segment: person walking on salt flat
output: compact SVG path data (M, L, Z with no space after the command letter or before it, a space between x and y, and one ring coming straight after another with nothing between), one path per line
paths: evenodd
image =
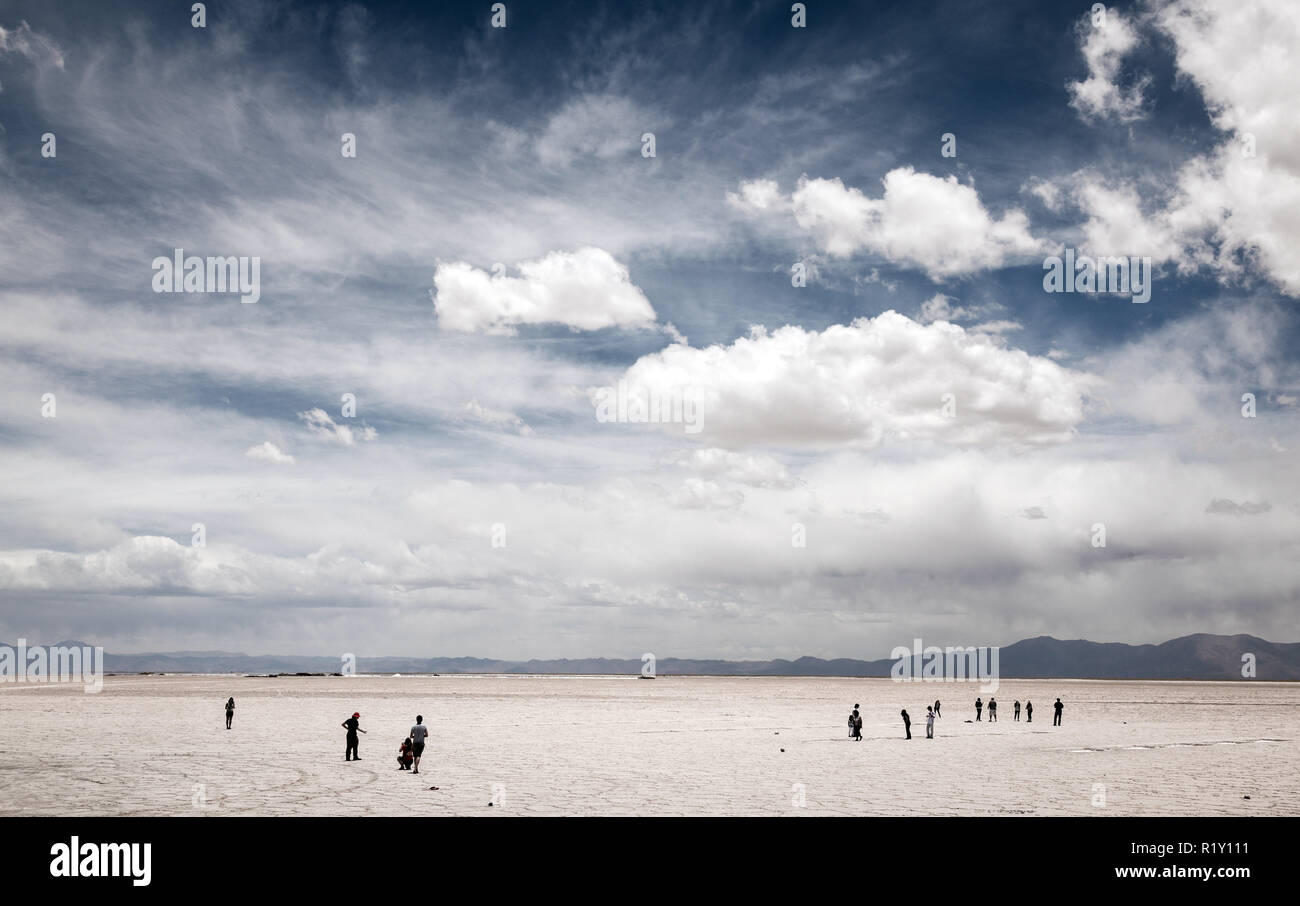
M933 709L927 706L926 725L926 738L930 739L934 738L934 727L935 713Z
M1020 721L1021 705L1019 700L1015 700L1013 707L1013 721Z
M911 721L907 711L904 709L900 712L903 719L905 727L906 739L911 740L910 725Z
M980 722L983 706L983 702L978 696L975 702L975 707L977 712L977 716L976 720Z
M1026 703L1026 722L1032 722L1032 713L1033 711L1032 702L1027 700Z
M227 702L225 707L226 713L226 729L231 729L235 707L235 703L233 697L230 697Z
M991 697L988 703L988 710L990 717L990 722L996 722L997 718L997 704L995 698Z
M1063 705L1059 697L1055 700L1054 709L1054 726L1061 726L1062 718Z

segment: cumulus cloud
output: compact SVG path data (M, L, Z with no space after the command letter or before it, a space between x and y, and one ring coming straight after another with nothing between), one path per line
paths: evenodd
M873 198L837 179L801 177L789 200L798 227L813 236L821 251L834 257L847 257L863 252L880 255L892 262L921 269L935 281L999 267L1048 250L1048 245L1031 235L1026 214L1012 207L997 218L987 210L973 187L959 183L955 176L940 177L917 172L911 167L899 167L885 174L881 198ZM742 207L758 211L784 206L771 198L771 186L741 185Z
M372 427L364 426L356 430L345 424L336 423L328 413L318 407L297 414L312 434L325 440L345 446L353 446L356 440L371 441L377 437L377 431Z
M277 464L292 464L296 461L293 456L281 451L279 447L272 442L268 441L250 448L244 453L247 457Z
M1124 58L1140 45L1141 39L1133 23L1117 10L1107 9L1096 20L1090 12L1078 24L1081 48L1088 70L1087 79L1067 84L1071 104L1083 117L1113 118L1125 123L1142 117L1144 92L1150 81L1150 76L1143 76L1125 88L1119 85Z
M781 193L778 182L768 179L759 179L740 183L739 193L728 192L726 197L729 204L743 211L752 212L769 212L789 207L789 200Z
M435 272L434 304L443 329L513 335L517 325L554 323L580 330L593 330L616 326L647 327L655 321L655 312L642 291L631 282L627 268L602 249L587 246L574 252L555 251L540 259L519 264L520 277L489 273L462 262L440 263Z
M691 392L698 401L706 440L727 448L766 443L873 447L888 439L967 444L1040 444L1067 441L1082 418L1089 376L1068 370L1047 359L1004 347L990 338L942 321L923 326L891 310L875 317L814 332L790 325L771 332L759 326L730 345L698 349L677 345L639 359L624 375L628 384L655 393ZM952 394L951 416L945 409L945 394Z
M1183 275L1209 268L1225 281L1260 272L1291 296L1300 296L1300 179L1300 120L1293 115L1295 86L1300 83L1300 59L1292 50L1300 44L1300 7L1284 0L1169 0L1154 5L1148 20L1173 42L1177 72L1199 89L1215 127L1224 134L1215 149L1190 159L1178 169L1171 185L1153 192L1131 179L1082 170L1049 191L1037 184L1032 190L1046 201L1062 190L1087 217L1082 229L1091 254L1140 254L1158 263L1172 263ZM1128 47L1129 26L1111 10L1105 30L1107 47ZM1098 88L1099 104L1125 109L1124 102Z
M204 566L200 549L181 545L171 538L154 536L136 536L110 548L85 554L43 551L27 556L10 558L8 584L12 588L46 591L73 591L84 594L175 592L205 586L211 591L236 592L245 590L235 576Z

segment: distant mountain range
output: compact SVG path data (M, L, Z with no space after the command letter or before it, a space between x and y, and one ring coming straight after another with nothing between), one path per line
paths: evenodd
M998 672L1001 679L1034 678L1169 679L1241 680L1244 655L1254 655L1255 678L1266 680L1300 680L1300 643L1274 643L1253 636L1194 634L1159 644L1134 645L1076 640L1065 641L1046 636L1023 640L999 650ZM106 673L337 673L342 669L339 657L256 655L217 651L180 651L145 654L105 654ZM601 658L512 661L466 657L357 657L356 672L374 674L584 674L635 675L641 673L642 660ZM802 657L795 660L743 661L659 658L654 668L657 675L887 677L896 662L892 659L866 660ZM79 646L88 643L65 640L54 645Z

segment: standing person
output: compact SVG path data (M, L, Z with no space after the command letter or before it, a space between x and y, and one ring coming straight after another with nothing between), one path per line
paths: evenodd
M861 736L862 718L859 712L857 704L849 717L850 735L856 741L861 741Z
M935 701L933 709L936 716L941 716L940 709L940 700Z
M344 721L341 725L347 729L345 761L354 760L359 760L357 732L363 733L367 732L359 728L359 712L354 712L351 718Z
M911 721L907 711L904 708L901 712L901 716L903 719L905 727L906 739L911 739L910 726Z
M926 738L930 739L934 738L934 725L935 713L933 709L927 706L926 725Z
M1032 713L1033 711L1032 702L1026 700L1026 712L1027 722L1032 722Z
M1021 705L1019 700L1015 700L1013 707L1013 721L1019 721L1020 717L1021 709Z
M978 696L975 703L977 714L977 721L981 721L981 716L983 705L982 701Z
M233 697L230 697L227 702L225 707L226 715L226 728L227 730L231 729L235 707L235 703Z
M997 704L995 698L991 697L988 703L988 711L990 715L990 722L996 722L997 718Z
M419 773L419 762L425 747L425 740L428 735L428 730L422 722L423 720L422 715L417 715L416 720L416 724L411 728L409 736L412 743L412 751L414 759L414 766L413 773Z
M1063 704L1058 696L1054 704L1054 726L1058 726L1061 725L1062 718Z

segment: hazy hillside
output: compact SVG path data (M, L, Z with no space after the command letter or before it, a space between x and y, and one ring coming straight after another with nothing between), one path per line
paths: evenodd
M1242 655L1250 653L1256 658L1256 678L1271 680L1300 680L1300 643L1275 643L1247 635L1228 636L1195 634L1156 645L1134 645L1073 640L1065 641L1046 636L1020 641L999 650L999 671L1001 678L1242 679ZM106 672L241 673L333 673L342 670L338 657L255 655L228 652L181 651L124 655L105 653ZM640 674L641 660L603 658L508 661L467 657L358 657L356 670L363 673L443 673ZM891 659L865 660L802 657L795 660L745 661L662 658L655 665L659 675L888 676L894 663ZM78 646L86 643L66 640L55 645Z

